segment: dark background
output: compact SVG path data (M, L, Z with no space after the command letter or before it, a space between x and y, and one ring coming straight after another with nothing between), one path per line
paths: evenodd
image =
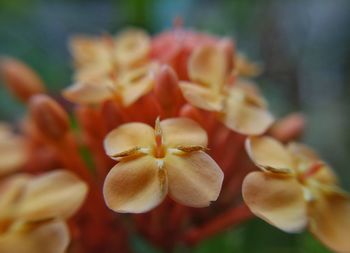
M21 59L38 71L52 92L58 92L62 88L70 84L72 71L70 57L66 46L69 36L78 33L100 34L104 32L114 33L126 26L139 26L154 34L170 27L175 16L182 16L185 26L221 35L234 37L238 48L252 59L264 64L265 73L257 80L269 101L271 110L280 117L294 111L301 111L306 115L308 124L304 141L315 147L336 170L344 187L350 191L350 168L348 168L350 149L350 96L350 0L218 0L214 1L184 0L131 0L127 1L71 0L0 0L0 55L9 55ZM262 221L255 220L226 233L221 234L197 247L193 252L240 252L279 253L298 252L313 253L330 252L325 249L307 233L300 235L288 235L278 231ZM14 121L21 117L24 107L13 99L0 84L0 119ZM141 239L134 238L135 252L155 252L152 248L147 246ZM182 252L186 249L178 249Z

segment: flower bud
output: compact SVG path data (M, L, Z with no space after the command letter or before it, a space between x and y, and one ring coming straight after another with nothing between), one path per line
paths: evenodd
M0 74L3 80L8 89L19 99L24 102L27 102L33 95L45 92L45 88L43 83L39 76L30 68L28 66L21 62L12 58L0 58Z
M305 119L303 115L299 113L293 113L279 120L273 125L269 131L269 134L282 142L288 142L292 140L296 139L301 136L304 130L305 126Z
M32 96L29 102L30 112L32 118L39 132L49 139L58 141L61 138L68 132L69 128L69 119L67 114L64 110L58 103L48 96L43 94Z
M178 82L178 78L175 72L172 68L167 65L163 65L160 70L158 76L157 74L156 83L154 89L155 94L163 110L167 112L173 112L173 111L180 101L182 96L179 87Z

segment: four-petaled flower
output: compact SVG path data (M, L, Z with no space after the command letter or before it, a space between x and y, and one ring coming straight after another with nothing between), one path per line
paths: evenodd
M72 173L64 170L48 172L36 177L26 174L18 174L5 179L0 183L0 252L7 253L13 252L20 253L60 253L65 252L70 240L69 231L65 220L71 217L78 209L82 204L87 193L87 185Z
M107 155L120 162L111 169L105 180L104 187L104 195L107 206L116 212L124 212L139 213L148 211L161 203L168 193L172 199L182 204L193 207L204 207L216 200L220 192L224 174L214 160L204 152L207 145L207 133L195 122L186 118L172 118L161 121L156 120L155 129L143 123L129 123L122 125L111 132L106 136L104 144Z
M75 57L77 68L76 83L72 85L63 91L65 98L73 102L80 104L98 104L109 99L115 99L123 106L127 107L135 102L141 97L151 91L154 85L155 73L158 68L158 64L150 60L150 39L147 34L140 30L132 29L122 33L115 39L107 37L98 39L96 38L83 38L79 37L74 39L71 44L72 52Z
M350 200L348 195L338 187L336 178L331 169L309 148L304 145L292 143L285 147L275 139L268 137L252 137L246 141L246 149L254 163L264 171L262 172L251 172L245 179L243 183L243 198L253 213L273 225L287 232L299 232L307 226L312 233L330 248L338 252L350 252L350 242L348 236L350 225Z
M274 120L273 116L267 109L266 103L259 93L256 87L247 81L239 79L233 84L229 84L230 58L220 45L206 45L198 48L193 52L189 59L188 67L189 77L192 82L184 81L180 82L180 87L184 96L189 103L197 107L205 110L217 112L221 120L228 128L239 133L249 135L259 135L263 133L270 127Z

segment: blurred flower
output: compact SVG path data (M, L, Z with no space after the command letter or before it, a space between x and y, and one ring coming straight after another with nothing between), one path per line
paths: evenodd
M27 159L27 152L24 138L14 133L9 125L0 121L0 176L10 173L18 169L23 166Z
M140 30L128 30L123 32L114 39L109 37L95 38L86 38L78 37L73 39L71 43L72 52L75 58L77 68L76 83L64 90L63 95L69 100L81 104L97 104L109 99L115 99L122 105L126 107L132 104L144 95L151 91L154 85L154 76L157 69L157 64L151 61L149 57L150 45L150 40L147 34Z
M207 136L205 131L194 121L184 118L174 118L161 121L157 119L155 129L143 123L130 123L122 125L108 134L105 140L105 148L108 155L120 162L109 172L104 185L104 194L107 205L116 212L131 212L136 213L148 211L158 205L165 197L168 192L173 199L182 204L194 207L203 207L207 206L218 197L223 179L223 173L213 159L203 151L207 145Z
M58 170L35 177L25 174L18 174L10 177L1 182L0 187L0 252L9 253L35 253L39 252L46 253L64 253L69 243L69 232L65 220L72 216L76 212L83 202L87 192L87 185L70 172L62 170Z
M275 226L287 232L299 232L307 226L313 234L329 247L338 252L350 252L350 246L348 232L350 228L350 197L339 188L336 177L331 169L309 148L300 144L292 143L285 147L275 139L268 137L251 137L246 142L246 149L254 163L264 171L262 172L251 172L245 179L243 183L243 198L253 213Z
M258 135L263 133L270 127L274 120L273 116L267 109L266 103L257 90L254 85L247 81L239 80L232 85L228 85L230 66L227 56L224 50L218 46L207 45L197 48L190 57L188 65L188 69L191 82L184 81L180 82L180 87L186 100L193 105L197 107L205 110L217 112L220 119L228 128L242 134L251 135Z

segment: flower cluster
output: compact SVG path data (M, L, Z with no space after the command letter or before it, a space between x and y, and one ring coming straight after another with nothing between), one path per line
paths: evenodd
M303 132L304 120L300 114L292 114L276 121L265 99L252 79L262 71L261 67L237 52L232 40L177 27L153 37L138 29L129 29L115 36L107 35L91 37L80 35L72 38L69 44L75 68L73 84L63 90L62 96L71 103L60 103L47 95L43 82L29 67L14 59L2 58L0 68L5 83L14 95L28 106L28 113L19 125L20 134L13 134L7 125L0 125L0 174L23 171L0 179L0 252L37 252L40 244L40 252L131 252L133 247L128 242L132 231L142 236L157 247L170 251L180 244L192 245L252 217L252 213L286 232L298 232L306 227L327 246L339 252L348 252L350 247L345 235L350 226L350 199L339 187L333 171L309 148L293 142ZM71 127L70 117L78 124L76 128ZM259 167L262 171L251 172Z

